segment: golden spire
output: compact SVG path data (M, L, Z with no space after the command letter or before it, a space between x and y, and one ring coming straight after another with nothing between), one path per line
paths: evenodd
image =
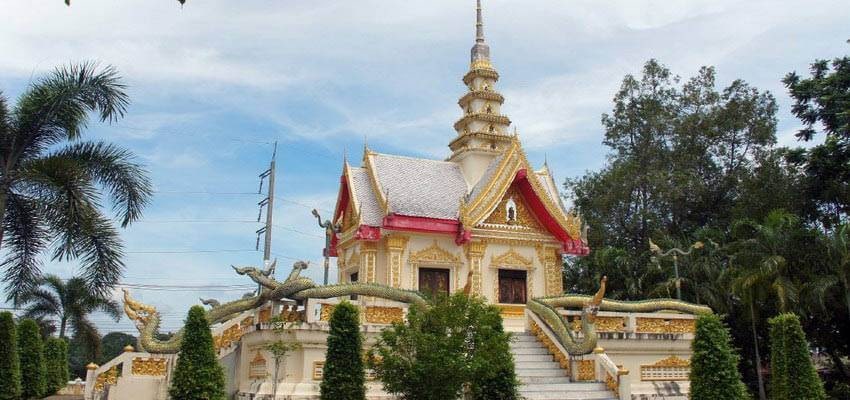
M482 6L481 5L481 0L477 0L476 37L475 44L471 50L471 65L475 68L476 66L481 67L491 67L490 60L490 49L485 40L484 31Z

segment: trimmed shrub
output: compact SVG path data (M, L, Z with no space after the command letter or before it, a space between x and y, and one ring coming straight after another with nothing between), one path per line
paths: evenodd
M45 369L43 354L44 350L39 326L36 321L29 319L23 319L18 326L18 344L21 372L21 398L26 400L31 399L40 399L46 392Z
M799 318L793 314L782 314L769 320L770 329L771 367L771 375L770 394L772 399L779 400L794 399L819 400L826 399L825 390L814 366L809 349Z
M20 376L20 360L18 355L17 334L12 314L8 312L2 312L0 315L0 400L19 400L21 395Z
M360 332L359 311L353 304L344 301L335 307L329 322L330 330L327 342L328 347L323 372L323 379L320 386L321 400L365 400L365 381L364 364L362 356L362 344L363 340Z
M60 389L64 388L69 380L68 351L68 342L64 339L51 337L46 340L44 352L46 376L46 395L56 394Z
M171 398L183 400L225 400L225 380L223 368L219 364L215 353L212 336L208 323L205 317L205 310L200 306L193 306L189 312L185 327L185 332L169 392Z
M499 309L486 303L483 299L459 293L447 298L438 298L431 307L411 306L405 322L395 324L382 332L378 343L370 352L369 362L386 391L407 400L438 400L455 399L466 394L477 400L489 399L512 400L519 398L512 356L509 350L510 335L504 332Z
M697 319L695 337L692 343L692 351L690 379L690 399L695 400L728 400L749 399L750 397L742 380L738 367L739 357L733 350L730 343L730 333L718 316L712 314L701 316Z

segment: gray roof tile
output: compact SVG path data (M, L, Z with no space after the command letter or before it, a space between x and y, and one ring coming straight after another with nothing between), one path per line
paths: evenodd
M375 153L371 155L373 163L380 186L387 197L391 212L402 215L446 219L457 219L460 200L467 194L467 186L460 168L457 164L450 162L380 154Z

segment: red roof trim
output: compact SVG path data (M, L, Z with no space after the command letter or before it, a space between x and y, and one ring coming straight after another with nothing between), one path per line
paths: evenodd
M391 214L384 217L382 226L384 229L428 233L449 234L457 234L460 224L458 220L441 219L435 218L410 216L395 214Z
M589 254L589 248L578 238L572 238L564 228L560 224L556 218L549 213L543 201L534 190L533 186L529 180L528 170L524 169L520 169L516 175L513 184L517 186L531 210L545 228L561 242L563 243L563 252L568 254L583 255Z

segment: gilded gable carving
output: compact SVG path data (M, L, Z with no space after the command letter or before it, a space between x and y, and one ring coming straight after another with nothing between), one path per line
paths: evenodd
M508 251L500 255L494 256L491 258L490 265L492 267L520 267L526 269L533 269L533 259L524 257L513 248L510 248Z
M514 225L528 228L538 231L544 231L544 228L534 216L526 203L524 198L516 187L510 187L507 191L493 212L487 218L484 222L485 224L506 225Z
M432 245L422 250L410 253L408 262L411 264L429 264L452 265L456 265L461 264L461 258L453 253L440 247L436 240L432 244Z

